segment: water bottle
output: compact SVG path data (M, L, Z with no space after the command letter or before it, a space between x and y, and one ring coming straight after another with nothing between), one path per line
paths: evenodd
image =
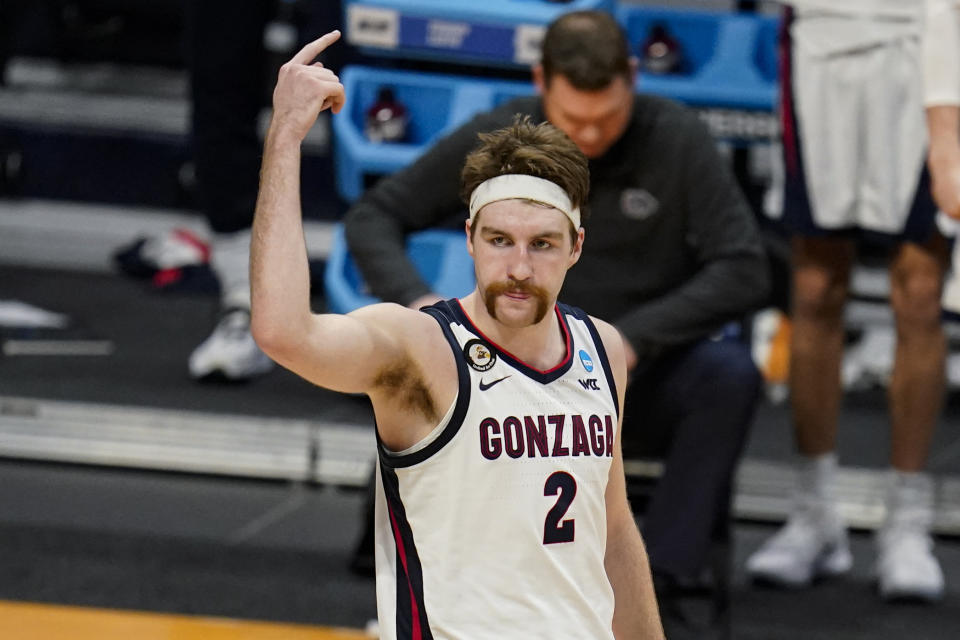
M655 23L640 48L642 67L646 72L659 75L679 73L682 62L682 51L679 43L668 31L664 23Z
M383 87L379 89L376 102L366 111L365 134L368 140L377 143L392 143L401 142L406 138L408 118L406 107L396 99L393 89L388 87Z

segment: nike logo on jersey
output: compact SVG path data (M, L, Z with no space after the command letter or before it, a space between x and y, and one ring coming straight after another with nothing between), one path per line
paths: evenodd
M489 383L485 383L481 378L479 385L479 389L482 391L488 390L490 388L508 378L513 374L494 380Z

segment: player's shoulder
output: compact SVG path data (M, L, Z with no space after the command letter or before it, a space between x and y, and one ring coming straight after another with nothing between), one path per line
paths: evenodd
M353 311L349 315L363 322L371 332L371 336L381 348L390 353L395 363L415 363L423 369L431 369L450 352L444 332L436 318L427 313L394 303L376 303Z
M561 312L567 316L580 320L589 324L593 324L599 331L602 324L612 328L612 325L594 316L589 314L581 308L573 305L558 302L558 306Z
M623 345L621 336L619 330L611 324L597 317L588 314L580 308L564 304L559 304L561 311L567 315L593 325L600 340L609 357L616 359L623 359Z
M357 309L347 314L376 327L383 331L400 337L420 335L424 331L435 327L439 328L435 320L426 314L396 303L385 302L368 305Z
M622 339L619 331L615 326L608 322L594 316L588 316L596 328L597 332L604 344L605 348L609 353L612 347L622 352Z
M624 339L621 333L613 324L593 316L588 316L595 326L597 334L601 341L610 366L619 385L625 384L626 358L624 347Z
M397 303L387 302L381 302L360 307L346 314L361 319L399 319L412 318L417 312Z

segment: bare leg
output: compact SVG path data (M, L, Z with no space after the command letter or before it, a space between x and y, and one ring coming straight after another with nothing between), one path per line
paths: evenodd
M837 420L841 395L840 370L844 339L843 311L848 289L849 274L856 249L851 239L798 237L792 241L793 281L791 318L793 325L790 368L790 388L796 443L801 454L810 457L830 452L835 449Z
M754 579L791 587L807 586L816 576L841 574L851 569L852 559L844 524L836 505L833 486L837 462L834 454L841 389L840 369L844 340L844 307L855 248L852 239L797 237L792 242L793 271L790 388L795 434L799 457L791 513L785 525L748 558L746 570Z
M945 382L945 340L940 321L940 297L947 256L946 243L938 236L925 246L904 244L898 248L891 262L891 301L897 325L897 344L893 375L889 390L891 421L891 463L894 469L888 476L885 522L876 534L878 588L883 599L903 598L937 600L945 593L943 572L933 552L933 543L929 533L934 517L934 484L929 476L921 472L925 465L934 429L942 406Z
M939 235L926 246L905 243L899 247L891 262L891 302L896 319L897 343L893 373L889 389L889 402L891 418L891 464L899 471L919 471L924 468L932 436L942 407L945 384L945 364L946 344L941 322L940 296L948 253L945 241Z

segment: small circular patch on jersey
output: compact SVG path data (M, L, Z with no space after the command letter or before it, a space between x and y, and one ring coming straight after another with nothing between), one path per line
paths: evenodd
M487 344L478 339L472 339L464 345L463 352L468 364L474 369L481 372L486 371L493 367L496 361L496 354Z
M594 368L593 360L589 354L584 350L580 350L578 355L584 368L587 372L592 372Z

